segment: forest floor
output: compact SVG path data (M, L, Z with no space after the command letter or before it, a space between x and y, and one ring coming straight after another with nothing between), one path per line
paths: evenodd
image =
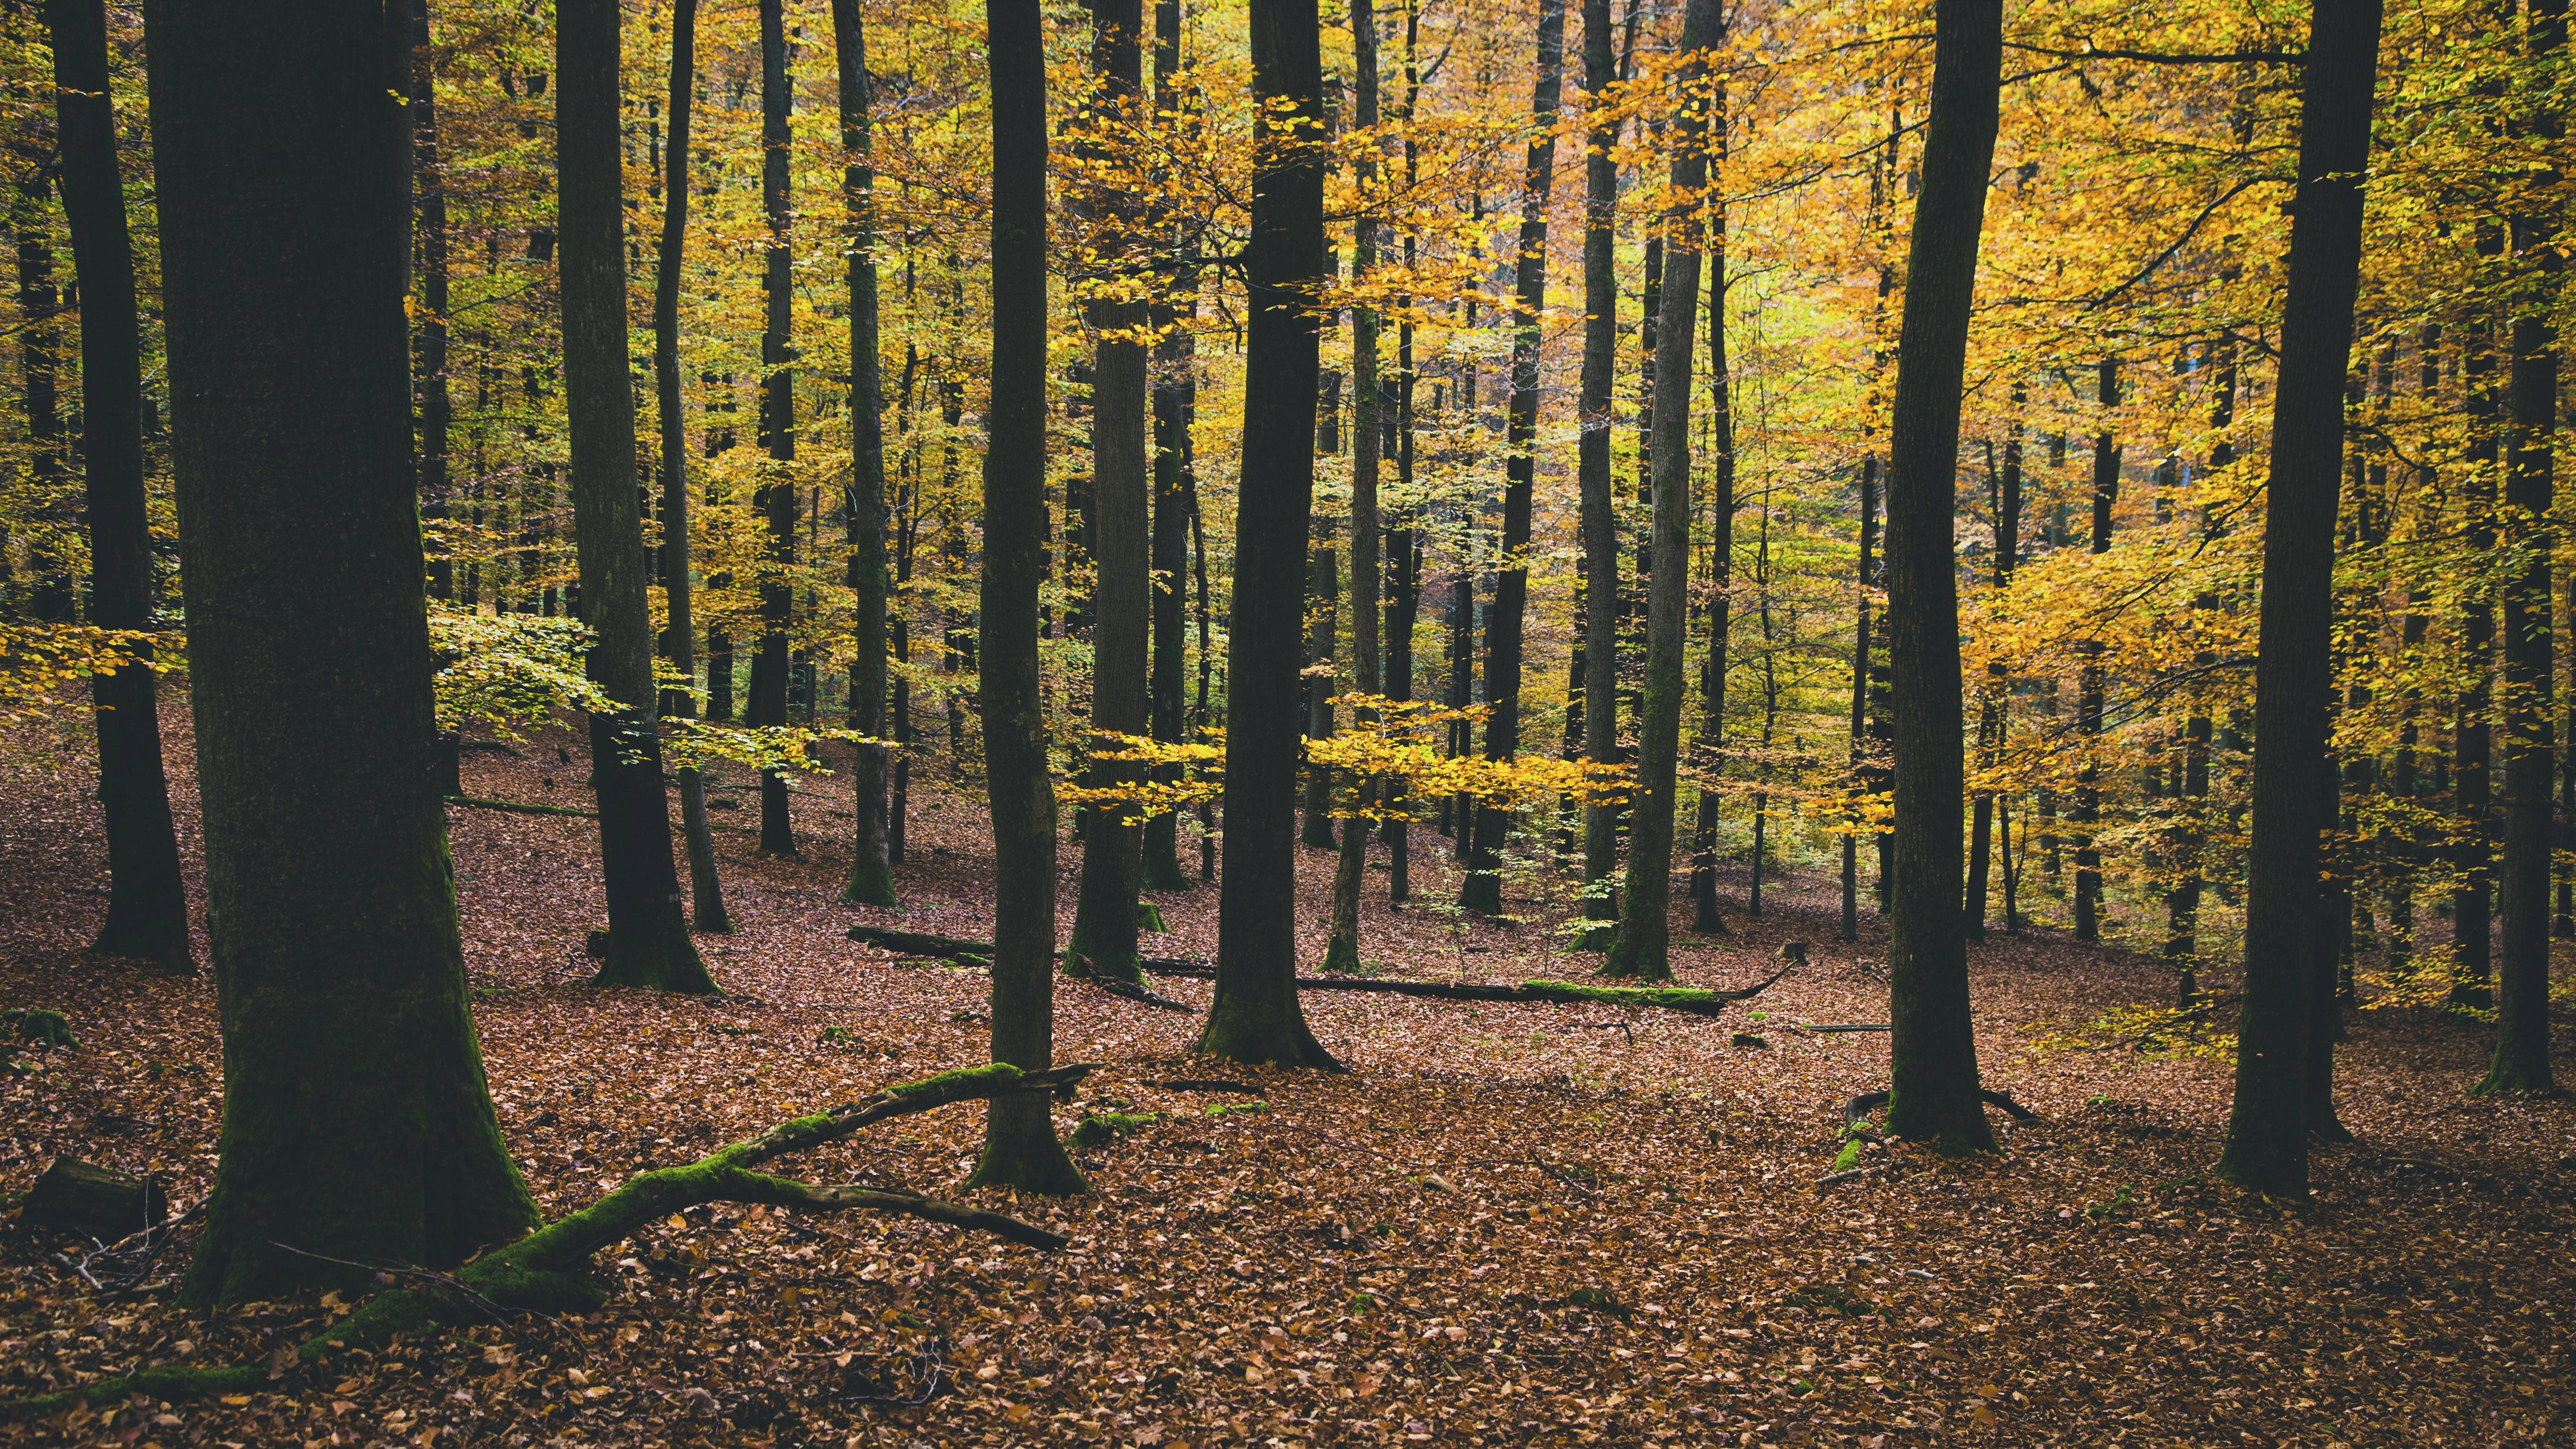
M2337 1102L2356 1142L2319 1150L2312 1204L2274 1204L2212 1180L2231 1083L2222 1042L2171 1053L2069 1046L2087 1025L2172 998L2157 963L2045 933L1993 937L1970 954L1984 1079L2038 1113L1997 1156L1947 1161L1901 1146L1866 1157L1876 1171L1827 1185L1846 1099L1885 1086L1884 1035L1800 1035L1791 1024L1885 1021L1884 925L1837 945L1826 879L1772 884L1759 919L1730 887L1731 939L1684 938L1680 975L1713 987L1760 981L1785 939L1809 942L1808 963L1730 1017L1310 992L1304 1009L1350 1074L1280 1073L1191 1057L1197 1019L1061 983L1056 1060L1102 1063L1060 1119L1109 1110L1161 1117L1078 1155L1094 1196L1012 1204L958 1191L981 1131L972 1106L905 1120L789 1169L817 1181L858 1169L1052 1223L1073 1241L1052 1255L908 1219L695 1210L602 1255L603 1311L403 1344L355 1368L218 1401L129 1404L0 1425L6 1443L325 1445L1683 1444L2460 1445L2567 1443L2576 1432L2567 1246L2576 1218L2576 1106L2476 1098L2485 1029L2430 1010L2352 1011ZM550 1216L622 1180L892 1082L985 1059L984 976L851 944L852 923L987 936L990 850L979 809L916 788L901 911L836 905L849 854L843 775L799 783L800 860L755 858L749 833L717 836L735 935L700 938L728 997L702 1001L584 986L581 940L602 909L592 820L451 808L466 962L505 1135ZM174 1205L201 1199L215 1163L221 1072L214 987L79 955L103 906L105 864L85 751L22 737L0 807L0 1004L62 1007L81 1043L0 1084L0 1208L61 1153L163 1176ZM167 1302L184 1236L140 1293L103 1299L65 1266L67 1243L0 1227L0 1402L161 1362L256 1363L347 1307L299 1300L188 1317ZM1456 922L1444 840L1422 831L1415 908L1390 914L1375 871L1363 954L1389 974L1478 981L1583 975L1537 927ZM472 795L583 804L579 740L561 733L465 760ZM1157 955L1212 955L1216 896L1208 887L1162 897ZM1330 858L1300 860L1304 960L1321 959ZM186 713L164 711L185 843L198 838ZM1204 1006L1206 982L1163 978L1158 991ZM1064 850L1063 931L1078 854Z

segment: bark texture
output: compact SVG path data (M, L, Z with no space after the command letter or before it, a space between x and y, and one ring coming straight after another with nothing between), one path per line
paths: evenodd
M843 198L849 213L850 409L853 469L844 517L849 558L846 579L853 596L853 650L848 713L849 727L867 738L854 747L854 857L841 899L848 904L892 906L898 903L891 872L887 804L888 747L879 741L888 737L888 638L887 489L879 333L869 79L861 0L833 0L832 12L838 69L838 98L845 156Z

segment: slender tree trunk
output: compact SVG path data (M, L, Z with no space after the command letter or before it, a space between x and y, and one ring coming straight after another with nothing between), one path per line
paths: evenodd
M576 0L559 8L557 95L564 370L582 616L598 639L585 665L619 710L589 716L592 772L599 814L610 943L600 982L688 992L716 989L688 934L674 864L655 707L657 700L635 457L634 399L628 375L622 160L618 146L620 12L613 0Z
M57 323L61 300L55 276L47 202L52 198L50 173L39 170L18 180L14 221L19 308L25 331L20 353L31 490L48 512L60 508L62 426L59 395L60 337ZM27 603L31 616L42 623L72 623L77 607L73 573L60 556L38 557L31 548L30 563L35 575Z
M1867 790L1877 782L1868 757L1868 703L1873 628L1870 591L1874 584L1873 555L1878 529L1878 459L1874 453L1863 457L1860 482L1860 513L1855 579L1857 601L1852 651L1849 738L1852 789ZM1839 941L1856 942L1858 922L1858 852L1861 822L1855 819L1841 840Z
M1305 645L1308 668L1324 671L1303 675L1307 739L1328 740L1336 732L1336 713L1330 701L1337 693L1337 615L1340 595L1338 554L1333 544L1329 519L1317 519L1311 526L1317 542L1308 560L1308 635ZM1312 850L1335 850L1338 834L1331 816L1331 771L1309 765L1306 769L1301 845ZM1338 418L1338 386L1318 398L1319 418ZM1320 456L1337 456L1338 438L1327 447L1319 424L1318 451ZM1327 374L1338 385L1339 373Z
M417 361L419 424L419 493L424 520L443 521L449 516L449 455L453 408L447 382L449 327L446 184L442 160L428 0L415 0L412 21L409 105L414 137L417 257L420 310ZM432 538L428 570L430 595L441 600L453 597L452 552L444 538Z
M2013 391L2014 422L1994 478L1992 587L1999 593L2009 588L2017 561L2022 502L2023 444L2019 413L2027 395L2018 383ZM1970 855L1963 915L1964 937L1973 944L1985 941L1996 796L1990 790L1976 794L1969 839ZM2000 758L2008 685L2006 665L1999 661L1989 664L1978 726L1979 764L1990 770ZM1988 463L1995 460L1989 444Z
M1376 697L1381 691L1378 630L1380 605L1378 477L1383 446L1377 351L1381 321L1373 308L1353 308L1354 437L1350 531L1352 652L1357 693ZM1359 970L1359 902L1371 829L1364 810L1374 805L1379 782L1356 774L1345 781L1346 798L1356 811L1341 828L1331 911L1331 936L1323 966L1329 970ZM1351 0L1350 13L1356 72L1356 123L1363 132L1373 131L1380 119L1376 20L1371 0ZM1365 214L1354 224L1353 281L1363 282L1376 265L1378 221ZM1373 144L1356 162L1356 178L1364 198L1375 185L1377 162ZM1376 722L1379 712L1363 707L1355 722L1364 729Z
M872 145L871 90L861 0L833 0L832 12L838 71L838 97L845 157L843 191L851 235L847 275L850 316L852 477L845 513L854 632L848 715L849 728L875 742L887 738L888 631L887 498ZM854 858L841 898L845 904L896 905L887 816L887 745L865 741L854 746Z
M1701 680L1701 715L1697 745L1705 773L1711 780L1724 777L1723 747L1731 604L1733 522L1735 511L1735 450L1727 324L1727 216L1722 181L1709 201L1708 290L1711 458L1709 643ZM1704 784L1699 790L1691 887L1695 932L1727 934L1717 901L1716 836L1721 796ZM1714 163L1723 163L1728 153L1727 89L1722 79L1713 88L1710 149ZM1756 802L1754 884L1748 911L1758 916L1763 825ZM1766 712L1765 745L1770 730Z
M1151 735L1170 745L1183 741L1184 597L1188 563L1189 519L1183 470L1188 456L1183 390L1185 377L1194 367L1194 342L1181 309L1167 298L1154 303L1150 315L1157 332L1151 384L1152 436L1152 506L1149 597L1152 643L1148 688ZM1183 15L1179 0L1156 0L1153 108L1166 127L1177 127L1184 100L1178 92ZM1179 811L1165 811L1148 820L1143 829L1140 869L1141 889L1164 892L1187 890L1189 883L1177 857ZM1167 283L1177 295L1191 295L1196 277L1185 266ZM1180 782L1178 767L1159 767L1152 778L1168 783Z
M1410 297L1404 298L1405 318L1398 326L1396 398L1396 465L1399 489L1407 503L1389 537L1393 563L1386 636L1386 694L1393 702L1406 703L1413 699L1414 673L1413 641L1420 608L1423 542L1415 521L1416 374ZM1389 908L1399 910L1410 900L1410 826L1415 805L1401 781L1389 781L1384 833L1389 853ZM1405 91L1403 117L1408 124L1403 146L1407 190L1418 184L1418 141L1409 133L1420 84L1418 61L1419 3L1406 0L1404 53ZM1404 237L1404 259L1408 274L1417 258L1418 239L1409 229Z
M1889 648L1895 721L1894 880L1890 894L1891 1072L1888 1131L1958 1152L1992 1147L1978 1090L1976 1047L1959 913L1961 882L1959 820L1963 805L1961 699L1953 525L1955 468L1962 379L1986 187L1997 127L2001 36L2001 0L1935 0L1935 75L1908 258L1891 427L1887 536Z
M1254 194L1246 264L1249 309L1235 571L1227 673L1224 869L1219 905L1219 952L1214 997L1197 1049L1237 1061L1336 1067L1303 1018L1296 991L1295 892L1298 639L1314 472L1312 434L1318 342L1311 292L1325 275L1320 45L1316 0L1252 0L1250 31L1258 146L1267 183Z
M2485 588L2471 580L2458 624L2462 651L2471 682L2458 701L2454 737L2455 798L2459 819L2455 859L2452 1003L2481 1008L2491 1005L2492 953L2492 730L2495 605ZM2474 556L2485 557L2495 547L2495 479L2502 461L2500 434L2502 402L2495 380L2494 319L2477 292L2471 292L2462 345L2463 408L2468 434L2466 481L2466 543ZM2487 271L2502 257L2505 240L2502 225L2492 220L2479 222L2474 247Z
M1585 609L1580 657L1585 661L1582 755L1594 764L1609 764L1617 756L1618 638L1620 617L1619 544L1611 468L1611 422L1617 355L1616 213L1619 171L1614 155L1620 127L1607 95L1616 78L1610 0L1582 0L1586 103L1591 115L1587 138L1583 257L1586 316L1580 377L1578 467ZM1618 921L1618 808L1609 800L1589 799L1585 809L1583 914L1592 922L1573 943L1578 951L1608 950Z
M2095 828L2100 818L2099 753L2106 703L2106 676L2098 640L2083 641L2077 712L2079 732L2085 737L2074 802L2067 819L2082 827L2075 840L2074 937L2079 941L2098 941L2103 887ZM2089 552L2099 557L2110 549L2123 453L2107 411L2120 403L2116 358L2099 363L2097 399L2107 414L2094 440L2092 518Z
M1520 699L1528 577L1526 555L1531 538L1540 378L1541 317L1545 306L1547 215L1554 173L1555 130L1561 103L1566 0L1541 0L1532 115L1537 134L1526 152L1523 214L1516 257L1516 326L1507 414L1507 480L1504 492L1500 559L1487 634L1487 686L1486 757L1496 762L1515 759L1520 745ZM1459 904L1483 915L1503 912L1501 871L1511 812L1481 799L1474 812L1474 840Z
M1091 726L1095 733L1134 736L1148 731L1148 657L1150 566L1147 348L1134 334L1147 321L1142 303L1094 301L1089 313L1101 336L1096 348L1090 424L1093 450L1094 665ZM1141 865L1141 830L1126 822L1126 809L1094 811L1084 835L1082 868L1067 967L1139 982L1137 902ZM1142 121L1141 5L1138 0L1093 0L1094 109L1104 127ZM1095 191L1089 204L1105 236L1096 246L1106 263L1124 255L1139 199ZM1126 778L1124 768L1095 760L1091 773L1099 785Z
M2167 897L2168 925L2164 957L2177 976L2177 1004L2186 1009L2199 1004L2197 927L2205 880L2208 837L2208 769L2213 741L2213 719L2197 689L2184 732L2178 828L2174 847L2178 860L2178 877ZM2235 421L2238 379L2236 338L2231 331L2216 344L2212 427L2218 439L2211 449L2210 466L2213 472L2232 467L2236 456L2230 433ZM2204 509L2203 538L2214 542L2222 531L2214 516ZM2195 652L2194 667L2205 671L2217 662L2213 651ZM2194 610L2215 610L2219 602L2215 594L2195 597Z
M1038 0L987 0L994 165L991 222L992 334L978 648L986 770L995 843L995 948L992 963L992 1059L1035 1072L1051 1068L1057 813L1050 781L1038 651L1038 593L1046 572L1046 104L1045 46ZM990 1100L984 1149L970 1183L1058 1195L1089 1190L1056 1138L1046 1096L1022 1094Z
M155 595L143 452L141 363L133 261L118 162L102 0L48 0L45 9L53 56L62 193L79 285L86 509L91 557L90 622L104 629L149 630ZM109 910L91 949L104 954L145 959L173 972L193 972L183 881L163 762L151 669L141 658L91 680L99 754L99 792L109 848Z
M695 679L691 518L693 501L687 471L687 442L679 357L679 296L686 238L697 0L674 0L663 221L655 284L655 369L661 453L663 538L662 575L667 606L666 655L673 669L686 679ZM692 884L692 925L698 932L729 933L731 929L721 890L700 772L691 765L677 771L685 846ZM683 688L669 693L670 712L683 719L695 717L695 692Z
M1710 122L1709 51L1726 37L1720 0L1690 0L1685 12L1680 65L1674 76L1680 97L1672 125L1671 190L1686 199L1666 214L1656 339L1651 476L1654 504L1644 705L1641 710L1637 771L1631 806L1628 895L1618 932L1601 975L1670 980L1669 916L1687 603L1687 579L1693 517L1688 410L1704 232L1696 198L1708 179Z
M2332 572L2344 420L2343 396L2359 273L2363 195L2359 176L2368 158L2381 14L2377 0L2317 5L2305 67L2299 162L2273 420L2259 636L2243 998L2233 1108L2219 1176L2256 1190L2299 1199L2307 1195L2310 1036L2319 974L2311 945L2321 833L2328 827L2312 782L2325 747L2331 687Z
M792 92L787 63L783 0L759 0L762 70L762 191L766 226L760 440L770 464L753 499L766 524L765 558L757 589L762 630L754 654L748 704L750 725L777 727L787 725L793 591L787 573L793 567L798 489L786 466L796 458L795 379L791 349L793 302L790 120ZM785 771L760 771L760 852L765 855L796 856Z
M490 1107L467 997L442 805L419 787L436 754L414 477L404 268L409 218L407 120L386 98L407 85L407 0L361 5L295 0L210 8L156 3L150 8L150 93L171 405L214 970L224 1042L224 1115L215 1185L181 1297L193 1310L363 1282L368 1275L288 1252L445 1267L534 1225L536 1216Z
M2513 251L2528 270L2528 287L2511 322L2511 439L2505 479L2506 502L2514 517L2535 521L2518 576L2505 582L2501 603L2507 723L2500 894L2501 945L2496 976L2497 1035L2489 1072L2478 1088L2481 1093L2553 1091L2549 1046L2549 903L2553 826L2550 797L2553 765L2552 531L2545 526L2553 506L2553 450L2560 391L2556 307L2564 263L2556 248L2559 228L2556 167L2526 178L2535 199L2513 221ZM2536 0L2527 17L2529 54L2544 66L2556 60L2566 41L2566 0ZM2563 133L2556 114L2544 101L2531 128L2538 139L2555 143Z

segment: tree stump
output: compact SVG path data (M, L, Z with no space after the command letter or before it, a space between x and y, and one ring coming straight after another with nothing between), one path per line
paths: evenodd
M159 1223L166 1216L167 1206L162 1187L157 1178L137 1178L116 1169L62 1155L51 1163L26 1196L20 1219L22 1226L67 1232L104 1242L115 1242Z

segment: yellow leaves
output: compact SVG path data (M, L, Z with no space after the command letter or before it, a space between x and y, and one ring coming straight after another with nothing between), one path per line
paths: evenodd
M0 723L11 723L54 709L62 702L64 686L118 670L138 661L159 672L173 671L183 640L175 634L105 629L90 625L0 622Z

